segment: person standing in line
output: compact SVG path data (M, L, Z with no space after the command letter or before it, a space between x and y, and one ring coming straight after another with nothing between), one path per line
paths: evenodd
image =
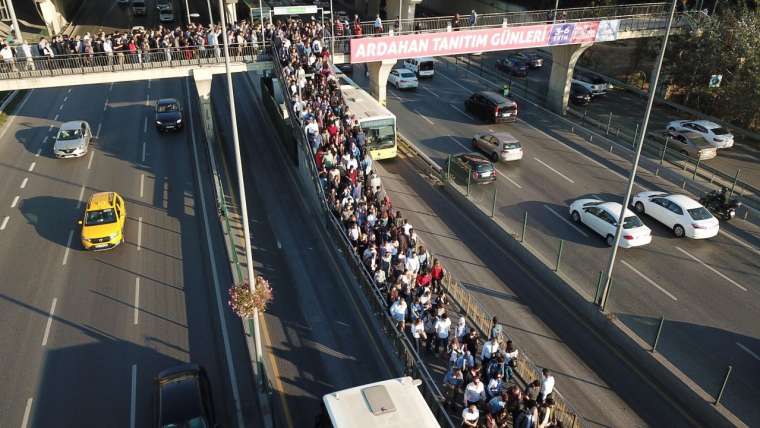
M439 354L439 350L442 345L445 352L448 342L449 334L449 330L451 325L451 321L448 317L448 315L444 313L441 317L438 317L435 323L436 338L437 338L435 345L435 354Z
M427 340L427 336L424 330L424 326L423 322L421 318L417 318L414 322L412 329L412 336L414 340L415 350L419 355L420 351L420 342L423 340Z
M493 338L485 343L483 347L482 351L480 355L482 363L484 367L488 367L488 366L492 359L496 357L499 352L499 341L497 337L493 337Z
M462 413L462 427L473 428L478 428L479 419L480 415L476 404L472 404L467 406L466 406Z
M469 18L469 23L470 27L474 27L477 25L477 21L478 15L477 17L477 12L473 9Z
M478 406L481 402L485 401L486 397L485 392L485 387L481 381L479 376L475 376L472 380L466 387L464 393L464 405L468 407L472 405Z
M447 372L444 378L443 384L445 392L445 401L444 405L452 410L455 406L456 399L461 390L464 382L462 370L458 368L451 367Z
M542 371L541 385L538 402L543 403L547 398L551 397L555 384L555 378L546 367Z
M382 21L379 14L377 14L373 24L374 33L377 34L381 34L383 31L383 26Z

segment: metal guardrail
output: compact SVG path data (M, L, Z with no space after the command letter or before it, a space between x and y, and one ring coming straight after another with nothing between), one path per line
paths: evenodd
M212 64L223 64L225 60L224 52L221 47L217 49L211 48L168 48L132 53L123 52L88 54L65 55L52 57L42 56L26 58L16 58L11 61L0 62L0 80L64 76L97 73L166 68L171 68ZM260 48L249 46L240 46L230 45L230 61L250 63L270 60L270 56Z
M311 151L303 125L299 121L298 116L292 108L292 101L289 91L283 87L283 93L286 95L290 126L294 136L297 140L297 148L305 158L312 182L317 194L321 210L324 215L328 230L332 230L341 251L348 256L349 265L366 295L371 306L374 315L378 317L383 331L393 344L393 352L400 361L404 369L404 374L421 379L423 383L421 391L426 401L439 423L447 427L453 428L456 426L442 405L444 397L425 364L404 332L399 330L397 325L390 316L388 306L382 294L369 273L351 246L345 230L332 213L321 185ZM273 63L275 71L282 81L282 66L274 48Z

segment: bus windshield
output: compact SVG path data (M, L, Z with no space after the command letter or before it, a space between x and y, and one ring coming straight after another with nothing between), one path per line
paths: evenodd
M367 147L372 150L394 147L395 141L395 132L393 123L388 124L375 125L370 127L365 127L363 123L361 128L363 128L367 138Z

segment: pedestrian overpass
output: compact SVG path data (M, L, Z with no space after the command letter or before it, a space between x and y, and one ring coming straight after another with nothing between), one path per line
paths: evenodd
M547 99L549 108L558 112L565 112L573 68L580 55L593 44L633 38L662 36L666 30L670 5L666 3L647 4L501 13L478 15L472 24L469 16L459 16L463 26L456 27L452 16L384 21L382 33L376 33L373 22L362 22L362 36L327 37L323 44L332 50L334 63L367 63L373 95L385 103L387 75L398 59L421 56L459 55L469 53L540 47L546 47L553 57L551 77ZM92 54L23 58L0 63L0 91L184 77L193 77L202 101L209 97L211 76L225 72L223 51L219 49L169 48L135 53ZM272 69L271 55L259 48L232 46L230 50L231 72L237 72ZM676 15L672 31L681 32L695 29L704 15L697 12L683 12ZM409 45L422 46L425 40L430 51L410 50ZM446 49L432 49L444 44Z

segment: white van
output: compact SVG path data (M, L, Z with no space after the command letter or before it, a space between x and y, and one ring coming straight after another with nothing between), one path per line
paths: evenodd
M416 73L418 77L433 77L435 72L434 59L430 57L424 57L418 58L405 59L403 63L405 68L412 71Z

